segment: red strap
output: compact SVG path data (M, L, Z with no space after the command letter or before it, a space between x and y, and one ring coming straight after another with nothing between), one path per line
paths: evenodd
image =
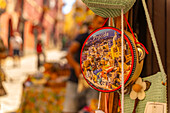
M120 108L120 111L121 109L121 102L120 98L118 104ZM121 111L120 112L121 113Z
M126 18L124 14L124 18L132 34L135 42L136 44L136 39L132 30L127 19Z
M136 44L140 44L144 49L146 53L146 54L150 54L149 53L143 44L139 42L136 42Z
M102 26L103 27L105 25L109 18L107 18Z
M137 44L141 45L144 49L147 55L148 54L150 53L148 51L142 43L136 41L136 39L132 29L127 19L126 20L126 16L124 14L124 18L131 32L134 39L135 44ZM105 25L109 18L107 18L102 26L103 27Z
M150 54L149 53L143 44L139 42L136 42L136 39L132 29L131 30L131 26L130 26L128 21L125 16L124 14L124 18L132 34L135 42L135 44L140 44L144 49L146 53L146 54Z

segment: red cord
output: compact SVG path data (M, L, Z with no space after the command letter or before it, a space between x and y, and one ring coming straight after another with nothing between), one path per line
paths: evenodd
M121 100L119 98L118 104L120 108L120 111L121 109ZM120 112L121 113L121 111Z
M136 39L132 29L127 19L126 20L126 16L124 14L124 18L131 32L134 39L135 44L137 44L141 45L144 49L147 55L148 54L150 53L148 51L142 43L136 41ZM109 18L107 18L102 26L103 27L105 25Z
M136 44L136 39L132 30L127 19L126 18L124 14L124 18L132 34L135 42Z
M109 18L107 18L102 26L103 27L105 25Z
M126 18L124 14L124 18L132 34L135 42L135 44L140 44L144 49L146 53L146 54L150 54L149 53L143 44L139 42L136 42L136 39L134 34L132 30L130 25L129 24L128 20Z
M146 54L150 54L149 53L143 44L139 42L136 42L136 44L140 44L144 49L146 53Z

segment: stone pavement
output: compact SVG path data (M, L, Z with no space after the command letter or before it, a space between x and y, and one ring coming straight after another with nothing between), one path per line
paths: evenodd
M0 97L0 102L1 108L0 113L14 112L19 108L21 101L23 87L22 86L23 83L27 77L27 73L28 74L37 72L37 68L36 65L37 61L37 57L36 54L31 54L33 55L28 55L21 58L21 65L22 66L13 68L13 62L11 58L7 58L2 68L5 72L7 77L7 81L2 83L7 93L7 95L2 97ZM65 51L49 50L46 52L46 56L47 62L54 62L59 61L61 57L63 57L66 53Z

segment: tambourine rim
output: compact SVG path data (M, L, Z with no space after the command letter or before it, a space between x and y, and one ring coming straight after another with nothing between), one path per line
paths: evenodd
M82 67L81 63L82 65L82 55L83 49L87 41L92 35L100 30L107 29L111 29L116 31L120 33L121 35L121 31L117 28L111 27L102 27L100 28L99 28L95 30L91 33L90 34L86 39L81 49L80 58L80 63L81 71L83 75L84 78L89 85L94 89L100 92L105 92L105 93L109 92L113 92L121 88L121 85L115 89L111 90L102 90L97 88L90 84L88 80L86 78L83 71ZM127 41L130 48L131 53L132 57L132 62L131 66L130 71L125 81L124 80L124 84L127 82L131 75L133 69L134 63L134 56L133 49L131 43L128 38L128 34L127 36L124 32L124 39Z

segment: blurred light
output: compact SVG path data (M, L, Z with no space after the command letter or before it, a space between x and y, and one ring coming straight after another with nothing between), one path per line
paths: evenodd
M0 106L0 113L4 113L3 108L4 110L3 104L1 101Z
M56 4L55 0L50 0L50 5L49 3L50 8L54 8Z
M5 9L7 4L6 5L6 1L4 0L0 0L0 9Z
M71 11L72 7L76 0L63 0L63 1L65 5L62 10L63 13L66 14L67 14Z

